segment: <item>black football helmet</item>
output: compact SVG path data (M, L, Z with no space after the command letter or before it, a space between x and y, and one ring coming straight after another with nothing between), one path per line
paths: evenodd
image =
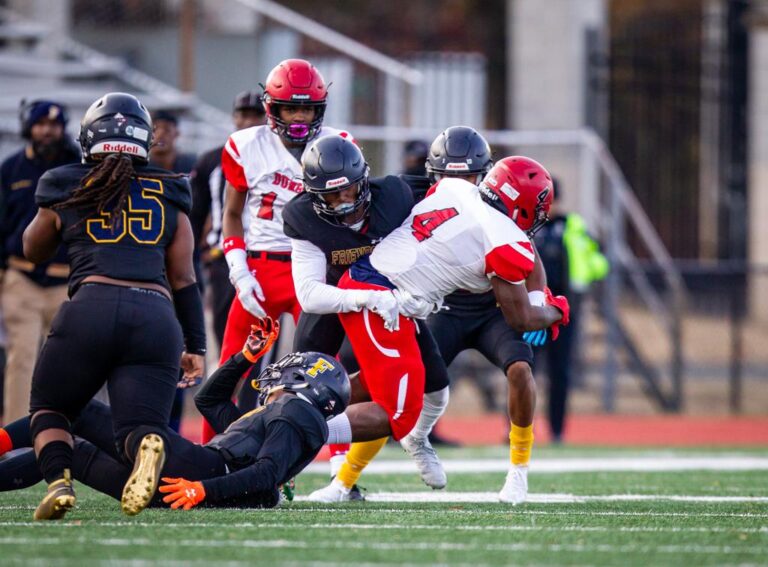
M490 147L484 137L471 127L461 126L454 126L445 130L432 142L425 166L428 175L433 182L444 176L469 175L475 174L480 176L478 183L489 170L493 164Z
M262 405L271 393L278 390L292 391L299 397L313 404L327 419L343 413L349 403L351 393L349 378L346 371L340 363L332 357L315 352L301 352L286 355L275 363L269 365L253 383L260 392L259 400Z
M345 217L363 208L366 212L370 205L369 168L359 147L348 138L341 135L331 135L319 139L308 148L302 160L304 190L310 194L315 212L322 218L332 224L340 225ZM359 188L354 202L332 207L324 200L323 195L337 192L358 183Z
M153 127L150 113L142 103L134 96L126 93L115 92L106 94L93 103L86 112L82 120L79 138L84 160L90 162L100 159L104 154L123 153L141 162L147 162L153 137Z

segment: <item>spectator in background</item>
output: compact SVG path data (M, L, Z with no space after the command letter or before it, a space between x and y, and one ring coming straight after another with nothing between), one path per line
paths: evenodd
M425 165L429 150L429 144L421 140L411 140L405 144L403 156L403 169L402 173L407 175L426 176L426 170Z
M193 196L193 207L191 218L197 249L205 266L210 293L209 297L213 313L213 328L219 348L222 344L228 313L235 294L234 287L229 280L229 270L221 248L222 213L224 204L225 179L221 167L222 145L202 154L192 170L191 181ZM238 94L234 100L232 117L235 130L239 130L265 124L265 112L260 93L253 91L245 91Z
M177 150L176 143L179 136L178 118L174 113L164 110L158 110L152 114L154 129L154 140L149 159L150 164L176 173L189 174L192 170L195 163L196 155L189 153L182 153Z
M554 295L566 295L570 305L570 325L561 328L558 340L548 342L545 348L549 381L548 402L548 417L553 443L560 443L563 437L568 393L573 380L573 369L579 367L575 364L579 353L575 348L578 343L581 304L592 282L603 279L609 271L608 262L600 251L598 243L588 234L584 219L576 213L566 213L562 207L562 184L553 178L555 200L551 208L551 220L536 235L534 240L545 268L548 285Z
M149 164L175 173L190 174L195 164L196 156L191 153L182 153L177 150L176 143L179 136L178 118L174 113L164 110L159 110L154 112L152 116L154 130L153 144L150 151ZM177 389L173 405L169 425L174 431L179 432L183 410L184 389ZM196 277L201 294L203 290L203 281L199 255L196 250L193 258Z
M50 261L35 265L23 256L22 234L37 212L34 195L39 178L48 170L63 165L80 161L80 151L66 135L67 110L63 104L48 100L35 100L28 103L22 102L20 110L21 134L27 141L24 147L6 159L0 166L0 262L5 273L1 280L2 311L7 335L7 362L5 378L3 419L8 423L28 414L32 373L41 342L48 332L53 318L62 302L67 298L67 279L69 268L66 248L62 245Z

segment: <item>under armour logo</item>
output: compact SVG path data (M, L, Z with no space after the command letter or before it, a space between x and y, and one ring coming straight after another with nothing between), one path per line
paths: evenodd
M196 489L187 489L185 492L186 496L188 499L192 499L196 498Z

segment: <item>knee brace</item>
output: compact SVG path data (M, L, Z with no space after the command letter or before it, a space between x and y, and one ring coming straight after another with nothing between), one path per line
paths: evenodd
M60 413L46 411L43 413L38 412L34 414L31 420L30 429L31 435L33 440L41 433L46 430L53 429L61 429L71 433L71 425L69 419Z

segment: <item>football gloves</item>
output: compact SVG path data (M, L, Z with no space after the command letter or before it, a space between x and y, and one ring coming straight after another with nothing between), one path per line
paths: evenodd
M264 317L251 326L251 331L246 341L242 351L243 355L249 362L254 363L266 353L269 351L279 335L280 327L279 321L276 321L269 317Z
M172 509L180 509L189 510L205 500L206 494L202 482L196 481L191 481L181 478L162 477L162 482L167 483L158 488L159 492L167 494L162 501L169 504Z
M434 303L412 296L409 292L396 289L392 292L398 304L400 313L407 317L418 319L426 319L432 313L437 311L437 307Z
M225 256L229 269L229 279L236 289L238 298L244 309L256 317L261 318L267 316L260 302L266 301L263 291L255 276L255 271L249 268L247 262L247 255L242 239L230 238L224 241Z
M568 325L569 321L570 308L567 298L561 295L554 296L549 288L545 287L546 304L553 306L559 310L562 314L561 320L553 324L550 328L553 341L556 340L559 334L559 327L562 326Z

